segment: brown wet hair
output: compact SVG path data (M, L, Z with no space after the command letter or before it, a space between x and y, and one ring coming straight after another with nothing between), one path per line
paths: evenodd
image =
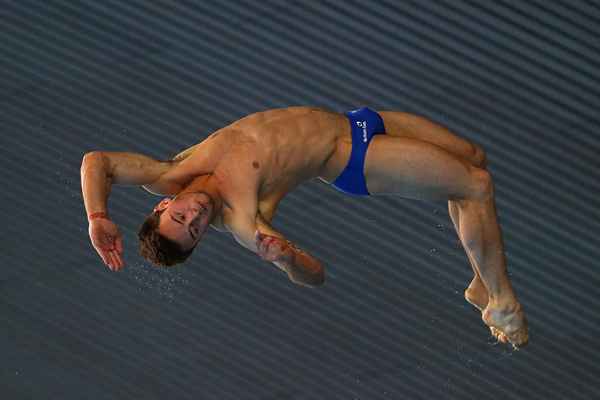
M161 214L166 210L160 211L153 211L145 220L138 233L138 237L140 241L140 255L156 266L169 267L183 262L191 255L197 244L188 250L183 250L179 243L173 241L161 235L158 230L159 223Z

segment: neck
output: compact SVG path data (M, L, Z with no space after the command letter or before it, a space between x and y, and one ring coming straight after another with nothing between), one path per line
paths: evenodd
M219 192L217 183L212 174L208 174L206 175L201 175L195 178L176 195L178 196L182 195L186 193L193 193L202 192L207 194L211 198L214 203L214 210L215 214L219 214L221 210L223 203L220 192Z

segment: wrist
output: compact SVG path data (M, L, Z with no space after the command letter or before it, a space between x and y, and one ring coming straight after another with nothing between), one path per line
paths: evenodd
M109 220L110 219L107 213L105 212L94 212L96 213L89 214L88 217L88 222L90 222L95 219L105 219Z

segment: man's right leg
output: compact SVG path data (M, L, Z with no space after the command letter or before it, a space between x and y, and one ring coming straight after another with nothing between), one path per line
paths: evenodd
M386 133L391 136L396 136L410 138L434 144L455 155L463 158L467 160L476 167L485 169L487 166L486 155L481 147L455 134L445 127L418 115L401 112L389 111L383 111L378 113L380 114L384 122Z
M508 278L501 234L497 220L492 179L488 171L473 166L465 160L433 144L411 138L395 137L388 135L377 135L372 140L366 154L364 173L368 191L372 194L395 194L403 197L422 200L452 200L457 202L459 211L458 222L462 244L470 255L489 296L488 304L482 313L482 318L489 327L497 329L502 336L497 338L508 340L516 346L524 345L527 341L527 321Z
M384 111L379 113L383 119L387 135L411 138L431 143L465 160L474 166L486 170L487 162L485 154L481 147L456 135L443 126L420 116L402 112ZM459 204L454 200L448 200L449 213L468 258L474 273L474 277L465 292L465 297L467 301L482 311L487 307L489 296L488 292L478 272L477 263L466 245L461 232ZM507 337L496 328L491 327L492 335L502 341L506 341Z
M420 116L402 112L384 111L379 113L383 119L387 135L412 138L434 144L453 154L466 160L473 166L483 169L487 168L487 161L485 153L481 147L453 133L445 127ZM488 293L479 275L473 259L468 250L465 248L466 253L473 271L474 277L465 292L465 299L481 311L488 305ZM463 242L460 230L458 202L449 199L448 204L449 214L459 238Z

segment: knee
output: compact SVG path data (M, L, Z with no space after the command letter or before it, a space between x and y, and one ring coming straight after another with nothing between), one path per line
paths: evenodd
M494 196L494 187L491 175L486 169L480 168L474 168L471 170L472 184L472 198L482 200L487 199Z

